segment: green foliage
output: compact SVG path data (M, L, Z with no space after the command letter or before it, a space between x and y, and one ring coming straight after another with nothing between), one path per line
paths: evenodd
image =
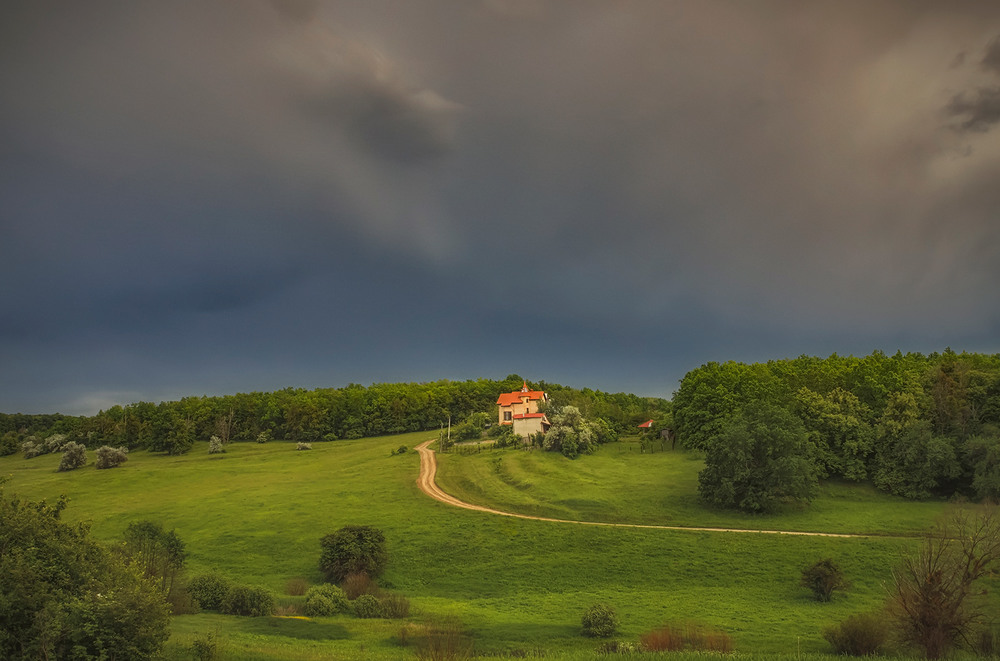
M189 612L192 608L191 600L180 578L187 555L184 543L174 530L166 531L158 524L148 521L130 523L125 531L124 540L121 550L140 571L159 588L173 607L174 613Z
M17 432L11 430L0 434L0 456L8 456L16 453L21 449L20 440Z
M616 634L618 629L619 623L618 617L615 611L612 607L605 604L594 604L587 608L582 617L582 626L583 634L587 636L607 638Z
M970 467L972 474L971 486L977 496L984 501L1000 502L1000 436L992 435L975 435L966 440L963 447L963 452L966 465Z
M226 450L222 441L218 436L212 436L209 441L208 454L216 454L225 453Z
M107 658L149 659L159 651L168 635L169 611L162 595L132 566L92 542L84 526L71 527L58 520L65 501L54 506L8 499L0 492L0 656L5 659L72 658L76 659Z
M96 454L97 458L95 463L96 469L105 469L117 467L128 460L128 449L124 447L115 448L105 445L96 450Z
M271 439L270 432L267 430L265 430L256 435L256 443L263 444L269 442Z
M312 450L312 444L308 442L298 442L296 446L296 450Z
M63 454L59 466L58 471L63 472L72 470L84 466L87 461L86 447L84 445L70 441L63 446Z
M219 641L217 632L211 632L196 638L192 641L192 653L196 661L213 661L219 657L220 649Z
M551 426L544 436L544 446L546 450L560 452L568 458L575 459L581 454L590 454L594 452L598 444L599 434L604 431L604 427L598 426L598 433L594 431L595 425L585 420L579 410L573 406L564 406L558 413L554 414L551 420Z
M889 632L884 612L853 614L839 624L826 628L823 632L823 636L831 645L835 653L840 655L863 656L870 656L883 655Z
M195 576L188 582L187 589L189 593L202 609L213 610L221 610L225 598L231 587L231 582L220 574L212 572Z
M827 602L831 600L834 591L847 589L849 584L840 567L830 559L823 559L812 565L803 569L800 584L810 590L817 601Z
M378 598L370 594L365 594L360 596L353 602L353 606L356 616L363 619L371 619L383 617L383 608Z
M786 502L809 502L817 487L816 468L812 458L813 451L801 422L785 410L775 406L758 404L747 408L708 442L704 468L699 474L699 493L706 502L716 506L750 512L769 512Z
M494 435L496 447L502 448L509 447L519 447L522 443L522 438L514 432L512 425L498 425L496 434Z
M410 612L410 604L409 599L400 594L392 593L386 593L377 597L381 608L382 617L390 619L403 619L408 617Z
M330 616L350 611L351 605L344 590L334 585L324 584L311 587L306 591L303 611L306 616Z
M320 540L321 552L319 567L325 578L329 582L337 583L345 579L348 575L362 572L372 577L380 576L384 570L388 559L385 537L382 531L374 527L361 525L349 525L325 536Z
M221 604L221 612L225 614L256 617L270 615L274 612L275 601L273 593L262 587L242 585L233 585L228 591Z

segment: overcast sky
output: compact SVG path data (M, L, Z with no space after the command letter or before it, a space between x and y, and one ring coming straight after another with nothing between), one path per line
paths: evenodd
M0 9L0 412L92 414L115 403L297 387L507 376L669 397L686 371L708 361L945 349L1000 352L1000 2L880 1L458 0L5 2Z

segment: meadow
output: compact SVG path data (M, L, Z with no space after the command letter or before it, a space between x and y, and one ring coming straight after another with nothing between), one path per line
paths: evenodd
M898 555L917 543L911 536L932 523L944 505L902 501L856 485L828 483L811 507L761 518L710 511L696 502L697 456L675 451L640 455L626 444L614 444L574 461L550 453L500 450L439 456L439 484L461 498L503 509L579 520L862 533L868 537L842 538L596 527L518 519L453 508L426 497L415 485L420 460L412 448L431 434L415 434L314 444L312 451L295 451L295 443L234 443L225 455L208 455L206 442L179 458L138 451L120 468L97 471L92 464L68 473L56 473L59 456L0 458L0 475L11 476L5 492L33 499L70 498L64 520L88 522L97 540L116 541L130 522L146 519L176 530L187 546L189 576L214 569L237 581L273 589L283 606L295 607L303 598L283 594L292 578L318 583L319 537L346 524L368 524L384 530L391 560L382 585L411 599L411 622L458 621L481 656L535 656L565 660L597 658L598 641L580 636L580 615L598 601L613 605L622 621L618 640L630 641L666 622L697 622L729 633L740 658L815 655L829 651L821 630L849 615L880 607ZM192 640L217 632L226 659L413 659L414 648L401 643L402 620L362 620L344 616L308 620L291 617L241 618L208 612L174 617L165 659L191 658ZM817 603L798 583L802 568L828 556L840 564L853 586L830 603ZM392 454L402 444L412 449L402 455Z

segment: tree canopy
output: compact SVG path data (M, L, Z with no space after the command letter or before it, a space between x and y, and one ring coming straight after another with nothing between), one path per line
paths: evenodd
M0 658L15 660L47 658L100 659L149 659L159 651L168 635L169 609L164 597L142 574L141 568L128 562L127 558L110 552L92 541L85 525L69 526L59 519L66 502L61 500L55 505L6 497L0 489Z
M677 439L684 447L713 453L711 446L725 435L736 441L731 423L750 407L776 407L793 415L805 428L809 452L819 477L832 477L855 481L870 480L878 489L909 498L947 497L955 494L975 498L995 498L1000 489L1000 356L954 352L949 349L939 354L897 353L891 356L878 352L862 358L833 355L827 358L808 357L751 364L733 362L708 363L686 374L673 400L673 420Z

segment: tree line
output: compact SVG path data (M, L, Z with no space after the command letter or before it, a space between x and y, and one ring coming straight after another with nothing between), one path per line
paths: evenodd
M524 379L515 373L501 380L482 379L461 381L442 380L425 383L393 383L313 389L289 388L272 392L256 392L219 396L193 396L161 403L141 402L114 406L93 416L0 414L0 455L18 452L25 441L33 438L39 441L58 434L61 442L74 441L91 448L105 445L180 454L187 451L195 441L206 441L215 435L224 443L232 441L254 441L264 437L297 442L350 439L436 429L480 411L495 416L498 394L521 389ZM588 389L578 389L542 382L529 384L532 388L547 390L560 405L574 405L622 430L669 406L666 400L621 393L614 394Z
M708 470L701 482L702 495L712 503L756 511L768 509L775 503L760 492L779 487L775 479L795 483L791 491L774 495L808 500L810 486L818 477L871 482L880 490L910 498L961 496L995 500L1000 498L1000 354L957 353L947 348L943 353L874 353L862 358L833 355L827 358L808 357L751 364L734 362L708 363L686 374L673 400L673 422L678 441L687 448L705 451ZM741 491L740 480L753 481L756 468L759 483Z

